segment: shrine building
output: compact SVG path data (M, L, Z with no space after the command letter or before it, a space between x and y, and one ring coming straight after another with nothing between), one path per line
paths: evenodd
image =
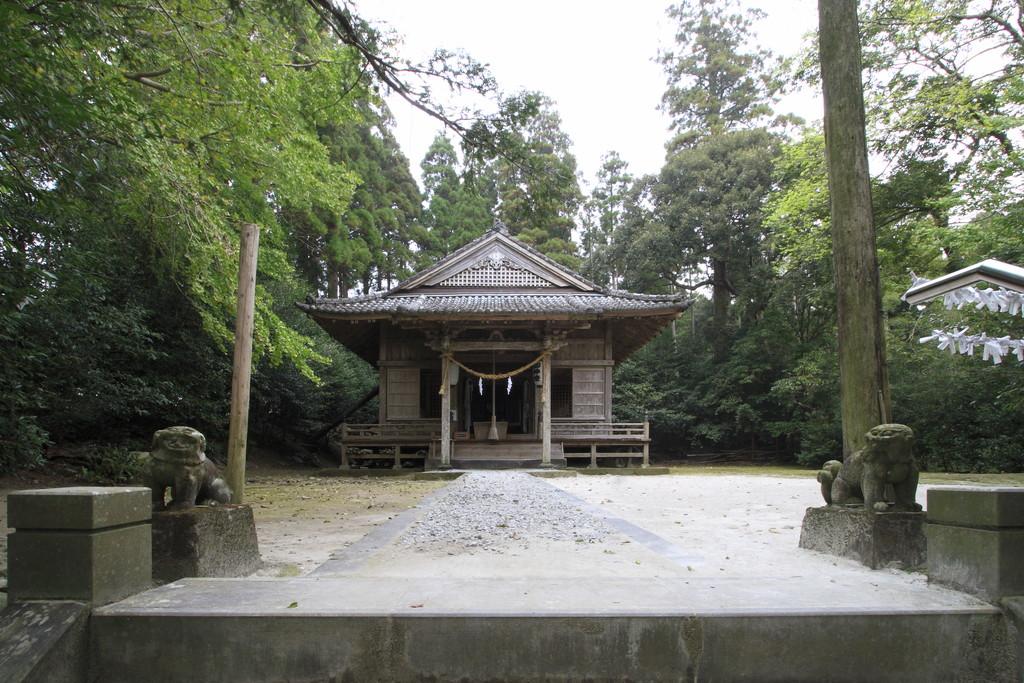
M691 303L681 295L647 295L604 289L509 235L500 222L492 230L389 290L357 297L309 299L299 306L332 336L379 370L379 410L376 424L342 424L330 437L339 447L342 468L388 458L396 468L420 462L428 469L487 467L564 466L569 459L585 459L595 468L601 458L649 464L649 423L615 423L612 402L613 368L680 315Z

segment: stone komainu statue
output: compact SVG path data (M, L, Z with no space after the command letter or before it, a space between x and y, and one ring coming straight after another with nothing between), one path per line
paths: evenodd
M883 424L872 428L866 435L868 445L852 454L845 462L828 461L817 475L825 502L830 505L863 505L868 511L919 511L922 507L915 502L919 473L912 453L914 434L908 426L897 424ZM891 501L887 494L889 486L893 494Z
M204 503L229 503L232 492L220 475L216 465L205 456L206 439L203 434L194 429L184 426L174 426L155 432L149 459L148 484L152 490L154 509L163 509L166 488L171 488L171 501L168 508L185 508Z

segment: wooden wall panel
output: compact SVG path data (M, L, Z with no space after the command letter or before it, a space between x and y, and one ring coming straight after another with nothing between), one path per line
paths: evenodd
M439 358L438 354L427 347L425 338L422 334L416 331L403 330L389 325L382 333L382 348L381 359L392 361L407 361Z
M554 360L603 360L605 357L605 340L601 338L599 339L570 339L568 344L554 354Z
M573 368L573 417L600 420L604 420L606 416L605 398L606 394L606 372L604 368L578 368Z
M389 367L384 370L387 377L387 420L416 419L420 418L419 401L419 388L420 368L405 368Z

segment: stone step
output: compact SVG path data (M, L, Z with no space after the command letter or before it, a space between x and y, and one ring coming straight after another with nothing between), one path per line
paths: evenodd
M538 469L542 463L541 458L515 458L460 457L452 459L452 468L457 469ZM555 467L566 467L565 458L553 458L550 463Z
M483 457L491 459L512 459L533 457L539 459L541 455L542 443L531 441L527 442L501 442L493 444L485 443L454 442L453 458L462 458ZM551 443L552 457L562 455L561 443Z
M157 672L161 681L344 681L714 680L857 681L1018 680L1014 647L1004 616L993 606L950 591L881 589L857 594L807 580L772 577L736 579L521 579L371 578L193 579L170 584L96 610L92 618L94 679L111 682L151 680Z
M451 462L453 468L460 469L529 469L538 468L541 464L541 443L537 441L507 441L494 444L477 442L455 442ZM566 463L560 443L551 443L552 465L556 467L564 467ZM436 469L441 462L437 456L426 461L426 469Z

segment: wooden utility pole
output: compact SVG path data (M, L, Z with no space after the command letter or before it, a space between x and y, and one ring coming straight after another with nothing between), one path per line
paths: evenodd
M238 504L244 501L247 438L253 339L255 291L259 237L259 227L254 224L243 224L241 234L235 337L228 446L227 482L232 491L232 502Z
M824 100L824 121L830 195L835 287L837 296L839 359L844 459L864 445L864 435L871 427L891 421L891 407L886 360L884 328L881 313L881 297L867 155L857 0L819 0L819 48Z

